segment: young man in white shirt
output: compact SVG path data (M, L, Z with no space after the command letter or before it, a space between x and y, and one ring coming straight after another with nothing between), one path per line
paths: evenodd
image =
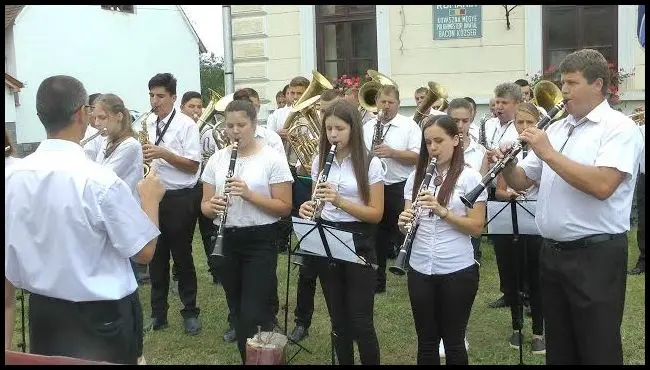
M643 143L635 123L629 118L610 107L605 97L609 88L610 74L606 59L597 50L583 49L567 55L560 65L563 96L567 101L567 117L550 125L546 131L529 127L518 137L534 151L519 163L510 163L502 172L509 187L521 192L535 183L540 183L535 219L543 240L540 256L540 268L542 304L546 335L546 363L550 365L565 364L623 364L621 329L625 301L628 246L627 232L630 228L630 211Z
M138 189L141 205L135 199L130 188L111 170L88 159L79 145L88 124L87 94L81 82L69 76L54 76L44 79L36 93L37 115L45 127L47 137L32 154L5 170L5 206L10 212L5 220L5 349L10 349L14 325L15 287L29 291L29 315L30 353L51 356L64 356L123 364L136 364L141 337L142 317L138 317L137 283L130 263L130 258L142 263L148 263L154 254L158 235L158 207L165 191L155 171L138 183Z
M388 256L392 251L394 242L401 244L403 236L397 228L397 220L404 207L403 191L406 180L410 173L414 170L420 149L422 133L419 126L411 119L398 113L400 104L399 93L396 87L391 85L381 87L377 95L377 107L381 113L381 137L375 137L377 130L377 119L369 120L363 127L364 140L366 147L375 156L380 158L386 171L384 178L384 208L383 217L377 228L376 249L378 263L377 276L378 280L376 292L381 293L386 291L386 261Z
M192 243L196 222L197 212L196 203L201 194L197 184L200 172L201 157L198 126L191 118L174 108L176 97L176 78L168 73L160 73L151 78L148 84L150 101L154 111L147 123L150 144L143 145L144 161L151 163L152 168L156 168L167 191L160 204L161 233L156 252L149 266L151 278L151 319L146 329L160 330L168 326L167 319L169 283L169 267L170 253L177 270L179 295L184 307L181 311L185 332L190 335L197 335L202 328L198 318L200 311L196 304L197 288L196 273L192 257Z

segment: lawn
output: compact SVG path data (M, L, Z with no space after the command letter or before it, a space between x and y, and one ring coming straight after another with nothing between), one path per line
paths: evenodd
M169 328L158 332L146 333L144 343L145 356L149 364L240 364L240 357L235 344L223 342L222 336L227 327L227 308L223 288L212 284L197 228L194 240L194 258L199 282L198 303L201 309L202 333L191 338L183 333L182 320L178 311L181 307L179 297L170 295ZM475 300L468 328L467 337L470 344L469 357L470 364L519 364L519 351L509 347L507 341L511 333L509 309L488 309L488 303L499 297L497 269L493 249L484 239L479 291ZM406 286L406 278L389 274L386 293L375 296L375 324L380 346L382 364L416 364L417 341ZM625 309L622 331L625 364L645 364L645 275L628 277ZM315 310L309 337L300 343L312 352L300 351L290 363L295 364L330 364L329 320L322 293L318 284L315 301ZM278 315L280 325L284 327L284 314L282 310L286 289L286 255L280 255L278 262L278 278L281 309ZM527 317L524 326L525 343L523 360L525 364L545 364L544 356L530 354L531 319ZM292 269L290 273L289 310L288 330L292 329L298 271ZM636 242L636 228L629 235L629 269L633 267L639 253ZM150 312L149 302L150 286L145 284L140 290L146 319ZM18 302L13 346L15 350L20 340L20 306ZM288 348L289 356L293 356L298 348L292 345Z

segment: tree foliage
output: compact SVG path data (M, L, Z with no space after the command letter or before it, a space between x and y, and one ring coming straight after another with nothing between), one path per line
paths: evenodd
M201 55L200 68L201 92L204 107L208 104L210 96L208 89L209 88L213 90L222 96L223 96L225 91L224 72L224 62L223 57L216 57L213 53L207 54L208 53Z

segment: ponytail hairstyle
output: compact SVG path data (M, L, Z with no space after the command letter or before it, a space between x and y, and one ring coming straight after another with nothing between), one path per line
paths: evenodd
M120 129L115 137L108 138L108 143L105 154L105 157L109 157L121 142L130 137L136 137L136 134L132 126L132 119L131 114L125 106L124 103L120 97L114 94L101 94L94 102L95 107L99 106L111 115L117 115L118 113L122 113L122 118L119 124Z

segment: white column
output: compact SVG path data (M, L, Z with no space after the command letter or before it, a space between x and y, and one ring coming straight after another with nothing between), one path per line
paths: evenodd
M376 12L377 36L377 51L378 71L383 74L390 76L391 72L390 36L390 14L389 16L390 6L386 5L376 5Z
M541 73L543 68L543 45L542 10L542 5L525 5L525 71L530 77L539 72Z
M310 79L313 70L316 70L317 66L316 59L316 38L315 5L299 5L300 33L300 45L301 67L301 75Z

